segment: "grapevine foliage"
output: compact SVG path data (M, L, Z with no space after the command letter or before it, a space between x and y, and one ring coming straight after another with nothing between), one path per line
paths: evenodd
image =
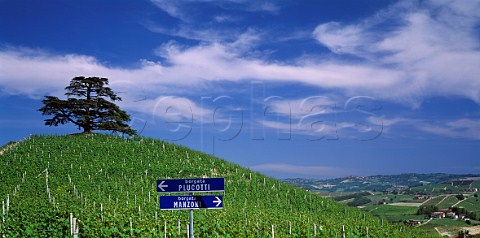
M271 237L273 226L276 237L323 237L341 237L343 225L347 237L368 237L379 237L436 237L435 234L395 225L384 223L371 215L282 182L212 156L180 146L148 138L138 138L134 140L98 134L83 134L64 136L32 136L9 147L0 158L0 199L5 205L6 215L0 214L0 234L9 237L64 237L70 235L70 213L79 220L79 237L163 237L166 230L168 237L185 237L189 211L159 211L159 196L155 189L157 179L176 178L225 177L224 210L195 210L195 237Z

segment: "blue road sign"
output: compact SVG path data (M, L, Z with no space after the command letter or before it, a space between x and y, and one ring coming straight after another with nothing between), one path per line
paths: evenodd
M180 210L201 209L223 209L223 197L220 195L210 195L206 196L160 196L160 210Z
M157 192L161 193L172 192L213 192L224 191L224 178L187 178L185 179L169 179L157 180Z

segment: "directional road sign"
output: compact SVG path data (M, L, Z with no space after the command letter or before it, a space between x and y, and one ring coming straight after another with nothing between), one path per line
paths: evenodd
M206 196L160 196L160 210L181 210L202 209L223 209L223 197L220 195L210 195Z
M224 178L188 178L186 179L165 179L157 180L157 192L161 193L172 192L213 192L224 191Z

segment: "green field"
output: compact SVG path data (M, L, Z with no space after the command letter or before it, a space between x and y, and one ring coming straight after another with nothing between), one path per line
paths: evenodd
M385 200L388 204L393 203L421 203L421 200L414 200L412 195L402 194L385 194L377 192L372 194L373 193L348 192L350 193L340 192L327 192L321 191L323 192L315 192L318 194L325 197L333 197L337 200L346 202L351 200L345 200L341 198L345 197L347 198L350 196L364 194L360 197L364 197L372 201L367 204L362 205L364 206L371 206L378 205L380 201Z
M440 209L446 209L450 208L455 204L460 201L454 196L456 195L448 195L443 201L438 203L436 206Z
M421 226L419 228L427 230L431 230L437 227L447 228L453 232L453 233L457 233L460 228L460 227L464 227L468 225L464 222L466 221L452 219L444 218L442 219L434 219L429 222L428 223Z
M225 177L224 210L200 210L195 212L195 237L270 237L274 228L276 237L314 237L315 227L318 237L339 237L344 226L347 237L364 237L368 226L369 237L438 237L434 233L416 230L384 223L372 215L325 198L212 156L180 146L146 138L129 139L103 135L80 134L68 136L32 136L8 149L0 158L0 199L6 206L6 212L0 216L0 235L7 237L64 237L70 234L69 220L70 214L79 219L80 237L163 237L165 232L168 237L184 237L186 232L184 228L188 220L188 211L159 211L159 197L156 193L156 179L172 178Z
M402 222L406 220L412 219L417 220L423 220L425 217L425 215L416 215L418 208L416 207L403 206L383 205L379 205L377 206L373 206L365 207L364 210L368 211L374 215L387 220L391 222Z
M458 198L454 195L441 195L443 196L438 196L431 199L422 205L425 206L430 206L428 205L437 206L439 210L440 209L446 209L451 208L454 204L458 204L454 206L456 207L464 207L469 211L480 211L480 200L479 198L472 195L463 201L459 203L457 202L459 202Z
M382 216L402 215L408 215L415 214L419 208L415 207L400 206L384 205L379 205L381 206L377 206L374 210L370 210L371 213L375 215Z
M471 196L460 203L455 207L463 207L468 210L466 211L473 212L479 212L480 210L480 199L478 195L476 197L472 195L473 196Z
M375 205L377 204L383 199L388 203L410 202L420 202L418 201L414 201L412 195L398 194L387 194L375 193L375 195L371 195L367 196L371 201L372 199L372 204L370 205Z
M427 221L428 217L427 215L415 215L419 207L386 205L376 205L372 206L367 206L362 209L368 211L374 215L394 223L401 223L407 220L417 220L425 222ZM456 234L465 227L470 227L465 221L446 218L442 219L434 219L426 223L419 226L423 230L428 230L433 231L437 229L439 231L451 234ZM451 207L459 201L456 195L452 195L442 195L434 197L424 204L424 206L437 206L439 210L443 209L447 209ZM469 212L476 212L480 211L480 200L478 196L471 195L466 199L458 204L454 207L464 207ZM390 194L387 195L377 194L370 199L374 200L376 196L378 199L384 199L393 198L392 201L395 201L395 197ZM469 223L479 225L478 221L473 220ZM397 195L398 202L402 197Z
M434 197L422 204L422 206L438 206L438 204L448 195L442 195L440 196Z
M386 205L381 205L377 206L370 206L363 208L366 211L368 211L374 215L393 223L402 223L407 220L418 220L425 224L419 225L417 229L432 231L435 231L435 228L439 228L443 231L447 231L453 234L457 234L463 227L467 227L469 226L465 221L461 220L457 220L446 218L440 219L436 219L428 220L428 216L424 215L416 215L417 207L400 206ZM478 225L478 222L472 220L472 224Z

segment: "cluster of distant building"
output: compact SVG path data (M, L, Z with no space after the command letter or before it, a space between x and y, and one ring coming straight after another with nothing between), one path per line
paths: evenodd
M457 213L451 209L441 209L443 210L436 211L429 214L430 219L435 219L448 218L453 219L470 220L467 216L467 214L461 213ZM460 194L473 194L479 192L479 188L465 188L467 189L460 190ZM411 220L406 220L405 223L411 226L422 224L422 220L409 219ZM425 195L419 194L421 195L414 195L414 200L427 200L433 197L430 195ZM465 211L464 209L461 211Z
M443 218L460 219L466 219L466 214L458 214L454 212L450 209L443 209L445 210L435 211L437 212L432 212L430 215L431 218Z
M405 194L409 189L409 187L407 186L395 186L391 188L389 188L387 189L382 191L383 194ZM469 194L479 192L479 189L477 188L464 188L466 189L459 190L460 195L462 193ZM429 195L415 195L415 199L427 199L431 196Z
M449 209L446 209L434 212L433 211L430 215L430 218L434 218L438 219L443 218L458 219L467 220L470 218L467 218L466 214L458 214ZM410 220L406 220L406 223L411 226L423 224L421 220L409 219Z
M414 198L414 200L425 200L431 198L431 195L415 195Z
M475 193L479 191L479 189L477 188L468 188L460 191L462 194L462 192L465 193Z

